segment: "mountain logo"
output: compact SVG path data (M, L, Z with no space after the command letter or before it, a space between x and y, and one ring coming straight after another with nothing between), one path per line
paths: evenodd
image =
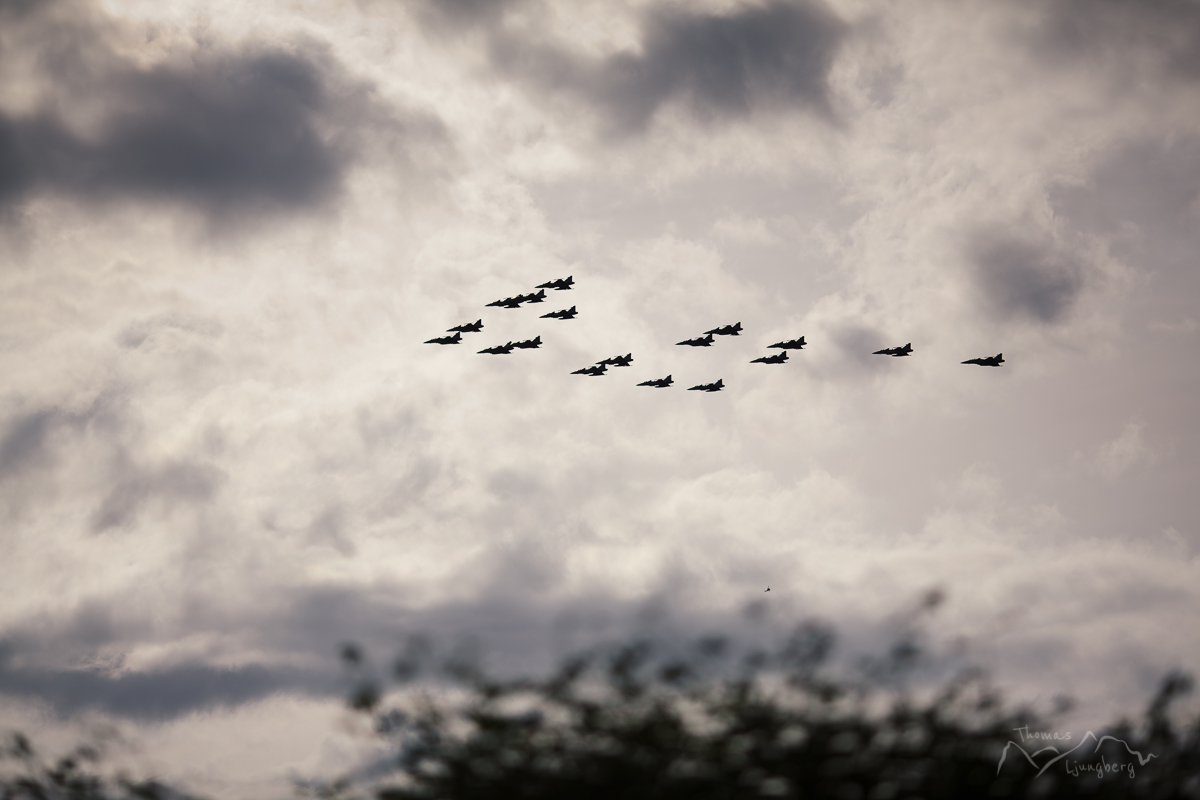
M1011 748L1016 748L1031 766L1038 769L1037 775L1040 776L1052 766L1084 747L1089 741L1096 743L1090 755L1095 755L1106 741L1120 742L1128 753L1136 758L1140 766L1145 766L1155 754L1142 755L1140 751L1133 750L1126 741L1107 735L1098 738L1093 732L1088 731L1074 748L1061 753L1054 746L1047 746L1030 754L1018 743L1010 740L1006 745L1000 757L997 769L998 776ZM1048 753L1053 753L1054 757L1048 759L1039 768L1038 759ZM1106 765L1107 771L1112 772L1118 771L1118 765ZM1129 776L1133 778L1133 763L1128 765ZM1123 771L1125 766L1120 764L1119 769ZM1091 767L1085 767L1086 771L1092 771ZM1078 775L1078 769L1071 774Z

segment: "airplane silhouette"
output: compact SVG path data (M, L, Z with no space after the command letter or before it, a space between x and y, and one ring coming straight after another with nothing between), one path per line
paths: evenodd
M513 343L513 348L526 349L536 349L540 347L542 343L539 335L534 339Z
M728 325L710 330L705 332L706 334L727 335L731 335L735 336L740 335L742 328L740 321L732 325Z
M673 382L672 376L670 374L662 379L651 380L637 384L639 386L648 386L656 388L668 388Z
M566 320L572 319L577 315L576 307L572 306L570 309L552 312L543 315L539 318L554 318Z
M724 388L723 380L719 378L716 382L708 384L703 384L691 387L687 390L691 391L695 390L707 392L717 392Z
M601 364L594 366L586 367L571 373L572 374L579 374L593 376L601 376L605 374L607 367L606 365Z
M624 356L620 356L620 355L597 362L600 365L610 365L614 367L628 367L633 359L631 354Z
M524 302L524 296L517 296L495 301L487 304L487 307L500 307L512 309L518 308L522 302Z
M765 589L765 592L770 592L771 590L769 586Z
M751 361L750 363L777 364L785 363L788 359L788 355L786 351L783 351L778 354L762 357Z
M537 293L533 293L525 295L519 295L516 299L521 302L540 303L545 301L545 290L543 289Z
M776 343L768 346L768 349L773 348L786 349L794 349L798 350L803 348L806 344L805 337L802 336L797 339Z
M516 345L511 341L506 344L486 348L477 352L480 354L510 354Z
M677 343L677 345L684 346L682 345L697 347L701 346L706 347L711 346L713 342L713 335L710 333L703 337L687 340Z
M427 340L423 343L429 343L443 345L448 345L459 344L461 341L461 333L456 332L454 336L446 337L439 337Z
M909 343L901 347L887 348L875 351L871 354L876 354L887 355L895 357L903 357L908 356L914 351L910 343Z
M484 326L481 319L474 323L467 323L451 328L446 332L480 332Z
M976 358L961 362L963 364L972 364L981 366L998 367L1005 361L1001 352L1000 354L992 357Z
M558 279L541 284L534 288L544 289L548 288L556 290L571 290L573 283L573 276L569 276L564 279Z

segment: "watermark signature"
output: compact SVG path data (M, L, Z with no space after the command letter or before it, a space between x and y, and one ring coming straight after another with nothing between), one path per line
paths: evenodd
M1092 772L1098 777L1123 774L1130 778L1135 777L1135 766L1133 762L1109 762L1101 755L1100 760L1084 762L1077 759L1073 762L1069 757L1089 744L1095 743L1089 755L1086 750L1080 754L1094 756L1105 742L1112 741L1124 746L1127 753L1136 758L1139 766L1145 766L1155 754L1144 754L1133 749L1124 740L1108 735L1098 737L1091 731L1086 732L1077 745L1062 753L1054 745L1048 745L1029 753L1023 745L1027 742L1071 741L1072 733L1030 731L1027 726L1014 729L1020 735L1021 743L1010 740L1006 745L1000 757L997 769L998 775L1012 747L1022 754L1030 765L1038 770L1038 777L1060 761L1065 761L1064 767L1068 774L1077 777L1082 774ZM1038 764L1042 758L1044 763Z

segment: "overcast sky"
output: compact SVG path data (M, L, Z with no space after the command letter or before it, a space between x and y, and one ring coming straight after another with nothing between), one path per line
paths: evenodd
M1140 707L1165 671L1200 663L1200 428L1196 425L1200 334L1200 5L1194 2L755 2L190 0L3 0L0 24L0 713L14 726L66 737L80 721L121 724L151 767L231 798L285 792L287 775L318 773L352 750L338 707L337 642L356 638L383 656L409 631L478 636L494 664L520 665L633 624L694 632L742 624L737 613L769 587L768 626L815 615L840 627L844 658L886 640L888 624L933 586L948 597L930 623L930 642L989 667L1015 698L1075 697L1078 729ZM484 305L570 274L576 288L514 311ZM804 335L810 344L782 366L751 364L771 343ZM456 347L422 344L452 326L482 318L486 327ZM744 333L694 350L673 343L740 320ZM570 371L627 352L634 364L593 379ZM477 349L541 335L543 348L487 357ZM998 370L959 363L1004 352ZM911 358L871 355L911 341ZM538 318L574 304L573 321ZM635 386L672 373L669 390ZM722 393L684 391L722 378Z

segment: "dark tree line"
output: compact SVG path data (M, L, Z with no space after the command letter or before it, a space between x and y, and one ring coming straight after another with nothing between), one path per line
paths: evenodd
M485 672L470 658L435 659L419 639L391 665L387 682L372 676L361 649L348 644L341 655L354 680L348 705L372 719L375 733L388 744L388 756L339 779L298 785L300 792L326 800L373 797L382 800L511 800L541 798L592 800L717 800L764 797L881 800L892 798L1200 798L1200 718L1181 725L1173 721L1172 703L1191 689L1191 679L1180 673L1167 676L1140 720L1115 722L1096 736L1113 736L1097 750L1088 745L1038 773L1054 753L1035 755L1033 764L1007 744L1022 741L1016 730L1054 731L1054 716L1008 706L979 671L963 671L934 693L905 691L896 679L921 658L917 640L908 636L853 677L834 674L826 662L835 642L830 628L806 622L774 648L738 648L722 637L706 637L680 648L645 640L597 649L566 659L549 677L500 679ZM6 751L0 793L2 800L181 798L187 795L161 783L99 778L93 767L98 755L85 750L45 764L19 736ZM1024 743L1029 754L1046 743Z

